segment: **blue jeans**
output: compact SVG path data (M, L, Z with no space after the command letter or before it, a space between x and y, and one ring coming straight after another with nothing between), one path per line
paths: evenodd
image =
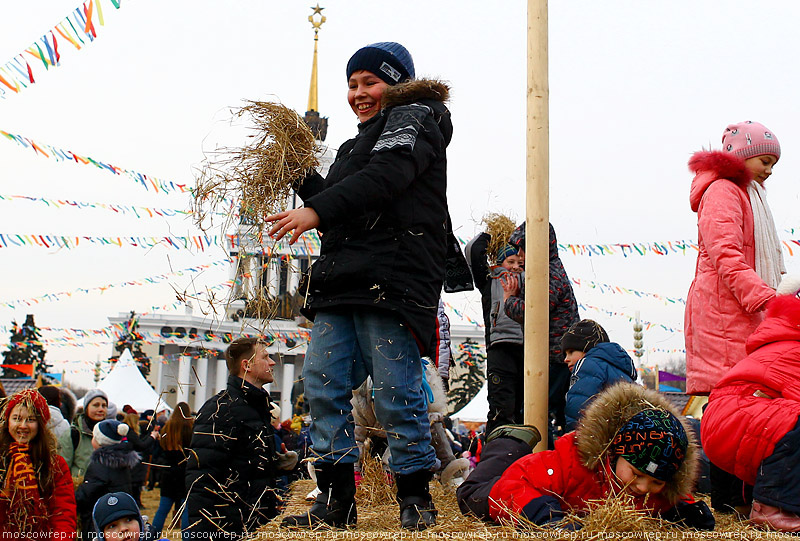
M169 512L175 504L176 510L180 508L184 501L178 501L169 497L161 496L158 509L152 523L153 529L158 532L158 537L160 535ZM181 529L184 530L188 529L188 505L183 510L181 517Z
M327 463L354 463L358 457L351 411L352 390L360 386L369 374L373 381L373 393L376 417L386 431L391 457L391 468L395 473L407 474L423 469L433 469L438 465L435 453L430 444L431 439L426 400L422 389L423 371L418 346L412 334L397 315L392 312L351 305L345 309L321 310L316 315L303 369L305 395L309 403L312 422L310 430L314 454Z

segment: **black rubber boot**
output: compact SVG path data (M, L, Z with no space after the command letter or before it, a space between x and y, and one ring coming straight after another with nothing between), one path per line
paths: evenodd
M285 517L282 521L283 526L310 528L323 524L337 528L342 528L355 525L357 521L355 498L356 489L354 475L354 464L322 464L316 467L317 486L322 491L310 508L305 514Z
M420 470L406 475L397 474L395 478L397 487L397 497L400 507L400 515L401 527L405 529L420 531L436 524L436 510L429 492L429 482L432 476L431 472L424 470Z

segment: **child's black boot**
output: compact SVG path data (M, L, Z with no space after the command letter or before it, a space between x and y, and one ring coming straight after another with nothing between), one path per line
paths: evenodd
M316 466L317 485L321 492L309 510L304 514L285 517L282 521L283 526L312 528L322 523L332 527L341 528L355 525L357 521L355 498L356 489L353 463L326 464Z
M423 530L436 524L436 510L429 492L429 482L432 477L432 473L426 470L420 470L408 474L395 476L397 488L397 497L400 507L401 528L412 530Z

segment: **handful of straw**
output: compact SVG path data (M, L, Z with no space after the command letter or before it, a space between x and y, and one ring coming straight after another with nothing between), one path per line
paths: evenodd
M495 260L499 251L507 244L511 235L514 231L516 227L515 223L505 215L498 213L491 213L484 216L480 223L486 224L486 231L491 237L487 250L487 254L491 260Z
M224 148L205 163L196 182L194 206L195 220L201 226L206 217L218 211L228 211L232 201L240 200L240 212L245 222L255 225L258 232L264 227L264 217L286 209L292 189L292 184L318 165L317 153L319 149L312 130L296 112L278 103L255 101L247 101L245 106L234 111L234 118L246 117L251 134L247 143L242 148Z

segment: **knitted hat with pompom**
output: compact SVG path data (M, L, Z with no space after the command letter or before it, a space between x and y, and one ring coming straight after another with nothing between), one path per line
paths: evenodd
M125 440L129 429L128 425L115 420L105 420L96 424L93 429L93 437L99 446L107 446L117 444Z

